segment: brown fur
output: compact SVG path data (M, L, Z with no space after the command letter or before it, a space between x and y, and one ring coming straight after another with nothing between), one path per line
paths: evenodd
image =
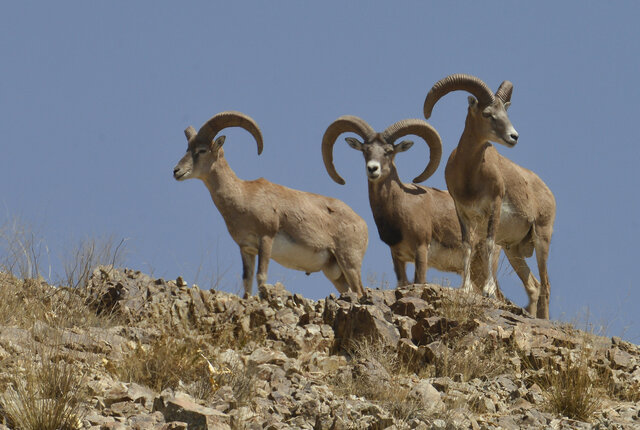
M549 318L549 300L550 286L546 266L555 215L555 199L548 187L535 173L520 166L500 155L490 141L497 142L509 147L514 147L518 137L506 113L509 103L505 103L499 96L488 106L483 106L471 97L464 131L457 147L450 155L445 171L447 185L454 199L462 230L463 242L468 254L467 259L471 258L472 242L485 243L482 247L474 248L482 251L486 255L497 245L502 246L511 264L523 283L529 297L528 312L541 318ZM525 258L531 256L535 247L536 255L541 283L534 277L526 263Z
M379 162L381 174L378 178L372 179L370 174L368 184L370 204L380 237L390 248L394 267L399 287L409 283L406 274L406 263L415 263L414 283L425 283L427 267L433 267L442 271L463 274L463 250L461 240L460 226L456 215L454 202L449 192L419 185L402 183L398 175L394 160L396 153L410 148L409 141L394 145L377 141L361 143L352 138L347 138L350 146L363 152L367 167L371 161ZM472 281L475 288L479 290L487 276L481 257L478 253L472 265ZM493 269L497 270L497 255ZM496 254L501 251L497 247Z
M257 281L260 286L266 283L269 259L273 258L286 267L307 272L323 271L340 292L354 291L359 295L363 294L360 270L368 239L366 222L342 201L328 197L295 190L272 183L262 178L252 181L245 181L238 178L225 160L221 147L224 142L224 135L212 142L202 142L195 138L190 138L187 153L173 171L177 180L192 178L201 179L207 187L216 206L225 220L229 233L240 248L243 264L243 282L246 296L251 294L255 261L258 255Z

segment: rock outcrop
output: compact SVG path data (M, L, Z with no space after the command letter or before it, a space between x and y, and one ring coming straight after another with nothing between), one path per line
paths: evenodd
M31 324L0 324L0 406L14 398L10 395L29 373L42 367L46 360L73 367L82 395L77 411L78 428L93 429L403 429L640 428L640 348L618 338L598 337L562 324L532 318L516 306L434 285L414 285L394 290L368 290L361 299L350 293L314 301L288 291L281 284L262 286L257 295L244 300L232 294L189 287L181 278L169 281L152 278L139 272L101 267L95 271L86 289L55 288L42 283L38 286L49 298L75 296L95 316L93 324L54 324L51 320L34 318ZM582 397L594 400L584 411L568 411L564 415L553 408L554 396L561 395L562 377L576 384L568 389L584 390ZM2 278L0 288L16 288L8 278ZM8 407L2 407L0 417L7 416Z

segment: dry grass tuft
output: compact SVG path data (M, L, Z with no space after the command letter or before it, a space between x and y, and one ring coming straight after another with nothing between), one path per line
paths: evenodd
M430 372L433 377L449 377L462 382L466 382L476 378L486 377L489 378L494 377L509 371L512 365L510 362L511 352L508 346L498 341L490 340L483 340L483 341L470 345L460 342L450 342L453 346L441 348L441 353L437 355L434 363L432 363Z
M372 370L372 374L353 372L349 375L339 374L330 382L333 392L340 396L354 395L363 397L376 403L391 414L402 425L414 419L427 419L428 411L424 411L424 406L410 396L410 385L401 383L403 378L413 373L399 357L397 353L377 342L365 338L351 343L347 351L351 358L353 363L358 363Z
M83 416L82 399L85 394L82 390L84 383L84 376L75 366L54 355L52 351L42 355L39 362L26 361L23 375L14 375L12 383L6 392L0 396L0 402L2 406L2 412L12 428L28 430L70 430L80 428Z
M540 386L546 399L546 406L548 411L574 420L590 421L594 413L598 411L611 388L611 380L606 377L593 366L593 352L588 342L589 333L582 333L582 340L578 346L578 349L565 355L563 359L550 359L539 362L529 357L522 357L522 365L524 373L530 375L528 379Z
M569 418L585 421L590 420L594 412L598 410L605 395L605 387L601 386L598 378L592 378L589 371L588 358L585 354L581 354L577 361L568 358L566 363L558 365L545 375L538 379L538 383L545 393L550 411Z
M81 291L60 287L56 288L48 285L42 281L31 279L19 280L8 274L0 273L0 324L9 325L30 329L38 320L56 328L79 327L106 327L117 323L114 315L97 315L87 304Z
M87 286L94 269L99 266L107 266L114 267L123 263L125 252L125 238L117 242L112 236L105 238L87 238L79 242L77 246L71 250L63 261L64 271L64 276L60 283L73 288L83 288Z
M480 317L487 306L482 296L472 291L466 292L458 288L443 290L443 295L436 309L440 315L449 320L456 321L464 325Z
M245 368L240 362L227 366L220 363L215 357L212 346L201 340L190 338L176 338L164 333L148 345L138 343L136 348L120 361L109 363L106 367L111 373L122 381L139 383L159 392L167 388L182 390L196 398L209 401L222 386L230 386L237 402L242 403L247 402L252 396L255 377L255 372Z
M177 389L181 384L186 384L207 375L207 364L200 355L200 351L207 347L201 343L192 339L177 339L164 333L148 345L140 343L122 361L110 364L107 369L121 380L127 382L135 382L149 387L159 392L167 388Z
M18 216L9 216L6 220L0 227L0 271L6 272L23 279L36 279L42 277L50 277L51 267L49 263L47 268L43 260L49 260L49 250L44 240L39 237L29 225Z

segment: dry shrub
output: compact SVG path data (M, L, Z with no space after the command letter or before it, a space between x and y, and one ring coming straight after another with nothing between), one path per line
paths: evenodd
M2 412L12 428L17 428L27 430L69 430L78 428L83 417L82 400L85 394L82 390L84 383L84 375L73 365L50 352L42 355L39 362L26 361L23 375L14 375L12 383L5 393L0 396L0 402L2 406Z
M240 361L235 361L231 364L227 365L214 358L210 359L201 352L199 353L207 366L197 366L196 371L199 376L193 380L183 385L184 390L193 397L207 401L212 399L219 389L224 386L230 387L231 391L238 406L242 406L249 403L253 396L254 391L253 389L256 377L256 368L246 368Z
M256 348L265 344L267 340L267 335L264 327L255 327L246 331L242 327L239 322L232 318L231 320L223 321L219 321L210 328L211 332L210 336L214 344L220 349L229 349L251 351L255 350Z
M0 324L17 326L26 329L32 328L36 321L42 321L54 328L77 327L106 327L116 324L115 315L97 315L87 304L81 291L61 287L57 288L52 287L41 281L32 279L20 280L8 274L0 274Z
M402 384L402 378L412 373L407 366L398 356L396 351L370 339L365 338L351 343L347 351L354 363L363 363L368 366L378 367L388 374L389 378L378 378L365 374L337 374L330 383L333 392L340 396L357 395L374 402L387 411L396 419L401 426L414 419L427 419L427 412L417 400L409 397L410 389L409 384Z
M205 371L206 363L202 358L199 352L203 344L192 339L177 339L164 332L147 346L139 342L133 351L117 363L110 363L108 370L120 379L127 382L135 382L149 387L157 391L161 391L167 388L177 389L181 384L189 383L200 377Z
M506 372L510 369L510 358L512 354L508 346L501 342L496 340L483 340L472 345L468 345L462 342L452 342L452 347L443 346L431 366L432 376L439 377L449 377L464 382L469 381L475 378L485 377L489 378L497 376Z
M60 283L73 288L86 287L94 269L99 266L107 266L114 267L123 263L125 252L125 239L116 241L113 236L103 238L87 238L81 241L68 253L63 262L64 270L64 276Z
M50 275L50 263L47 271L42 261L49 258L49 251L46 244L43 239L39 237L29 225L18 216L10 216L0 227L0 270L11 274L17 277L25 279L35 279L43 276Z
M589 369L589 360L587 354L581 353L576 361L568 357L566 361L553 367L543 376L538 379L538 383L545 393L550 411L572 419L588 421L599 408L602 403L605 391L603 387L598 384L598 379L591 376Z
M252 369L245 369L242 363L235 363L229 366L224 365L216 359L213 347L202 340L190 338L175 338L165 333L147 345L138 343L136 348L120 361L108 363L107 369L120 380L139 383L159 392L167 388L180 389L198 399L210 400L222 386L230 386L237 402L241 404L246 402L252 397L255 373Z
M463 325L474 320L482 315L482 310L487 307L482 296L473 291L467 292L457 288L443 290L442 297L436 309L440 315L449 320L456 321Z
M216 377L216 381L219 387L226 386L230 387L234 395L235 400L240 407L248 404L254 395L254 386L257 375L257 369L254 367L244 367L240 362L236 362L223 371L219 372Z
M592 359L592 351L587 342L588 337L583 333L583 339L576 351L572 351L561 360L558 355L557 359L535 360L531 357L522 357L522 367L530 382L536 383L541 388L546 399L546 406L549 411L568 418L584 421L589 421L594 413L600 408L610 386L609 381L600 373L590 366Z

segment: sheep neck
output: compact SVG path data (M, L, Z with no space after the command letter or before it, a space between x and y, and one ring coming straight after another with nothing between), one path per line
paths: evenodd
M392 166L391 170L388 176L380 181L376 182L368 181L369 198L372 211L381 239L386 243L391 246L400 241L402 237L401 232L397 231L396 224L397 217L396 213L402 205L401 201L404 194L403 185L400 180L395 166Z
M238 204L242 199L242 186L244 181L238 178L221 153L218 159L212 166L208 176L203 179L206 186L209 191L214 203L225 219L233 214L233 208L238 206Z
M477 127L472 120L471 115L468 115L465 123L465 127L456 150L456 160L467 174L477 171L481 167L484 160L485 151L493 145L477 131Z

